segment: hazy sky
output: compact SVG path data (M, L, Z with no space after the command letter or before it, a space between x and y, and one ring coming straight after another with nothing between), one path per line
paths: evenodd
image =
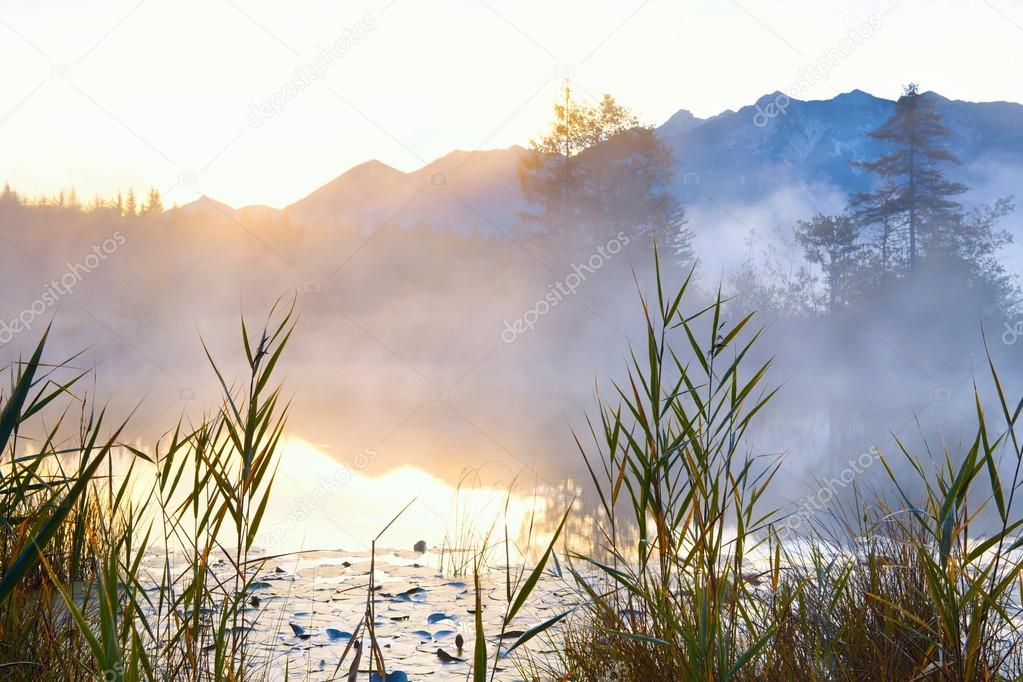
M910 79L955 99L1023 101L1023 82L1008 73L1023 57L1023 4L1017 0L841 0L635 0L568 2L521 0L416 0L281 2L262 0L0 0L0 178L31 194L74 185L83 197L154 185L182 204L203 192L232 204L287 205L360 161L375 158L407 171L452 150L524 144L544 127L561 78L571 73L584 94L613 93L649 123L660 123L681 107L703 117L749 103L778 88L803 99L825 98L856 88L892 98ZM793 83L826 53L829 73L791 92Z

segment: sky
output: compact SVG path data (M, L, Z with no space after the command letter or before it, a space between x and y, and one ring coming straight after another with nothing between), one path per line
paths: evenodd
M409 172L451 151L525 144L543 131L562 80L570 76L583 98L610 92L647 123L658 124L683 107L704 118L751 102L778 89L800 99L822 99L857 88L893 99L910 80L955 99L1023 101L1023 81L1005 76L1023 55L1023 3L1018 0L736 0L589 0L585 2L470 0L291 1L237 0L0 0L0 180L32 196L74 186L82 199L155 186L171 202L183 204L204 193L234 206L253 204L288 205L357 164L373 158Z

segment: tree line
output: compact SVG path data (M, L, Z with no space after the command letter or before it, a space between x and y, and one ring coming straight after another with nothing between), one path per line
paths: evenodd
M78 211L103 212L112 210L124 217L136 216L151 212L164 212L164 206L161 194L156 188L150 188L145 197L140 201L132 188L111 197L95 196L92 200L84 205L75 188L62 189L53 195L26 196L21 195L11 188L9 183L5 183L0 192L0 205L16 203L21 205L30 206L65 208Z
M974 294L989 311L1010 311L1016 306L1019 289L996 255L1012 238L999 224L1014 208L1011 196L980 207L967 207L961 200L969 188L951 178L949 171L960 163L947 147L949 132L935 106L913 83L905 88L887 121L867 135L884 150L874 160L848 162L874 180L872 189L849 196L846 210L839 214L819 213L795 225L794 240L809 266L784 276L769 264L743 271L733 278L734 287L757 307L797 313L830 313L871 304L886 296L913 291L936 281ZM532 141L519 162L518 181L531 210L521 213L521 229L533 236L563 244L595 243L618 231L654 239L681 264L693 261L692 238L685 212L675 192L676 159L654 130L608 94L591 104L578 99L571 83L565 82L547 132ZM127 218L165 209L159 191L154 188L140 201L132 190L83 206L74 189L32 199L19 196L6 184L0 192L0 202L101 212L111 211Z
M848 196L847 210L837 215L819 213L795 225L794 240L808 266L786 275L770 263L758 270L750 265L732 279L739 295L755 301L755 305L791 313L832 313L847 307L866 306L884 297L926 288L920 283L941 280L944 285L971 292L989 310L1008 311L1016 305L1018 289L996 255L1012 238L999 224L1014 208L1011 196L989 205L969 208L960 200L969 188L951 178L949 170L960 163L946 145L950 134L932 100L911 84L905 88L889 118L868 136L884 150L874 160L848 162L873 179L873 189ZM654 131L608 94L594 104L580 102L566 81L547 133L532 141L519 166L519 180L524 196L535 211L522 214L524 226L541 226L542 232L592 241L609 232L623 229L632 234L649 235L674 252L677 261L690 261L693 257L686 215L673 190L676 160Z

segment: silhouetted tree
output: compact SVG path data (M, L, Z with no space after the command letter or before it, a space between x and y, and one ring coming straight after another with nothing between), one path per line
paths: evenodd
M162 198L158 190L154 188L151 188L148 193L146 203L143 209L143 212L162 212L163 210Z
M554 106L554 118L548 132L538 140L531 140L531 148L521 157L518 175L525 199L539 207L539 213L524 215L528 221L541 223L552 231L563 234L578 230L590 236L622 230L632 234L647 233L655 235L662 244L669 244L681 258L689 258L691 236L686 228L684 211L670 191L674 168L673 154L657 137L652 128L640 124L634 115L606 94L598 105L583 104L573 97L571 86L565 83L562 100Z
M799 221L795 233L796 242L803 248L807 261L821 265L824 275L829 311L833 313L840 302L845 302L846 295L844 289L848 278L855 272L861 248L857 241L858 232L853 220L846 216L835 216L818 213L808 221Z
M997 254L998 250L1012 241L1011 235L999 225L1000 220L1014 211L1014 205L1011 196L997 200L993 205L986 205L966 211L960 211L941 224L932 236L933 248L922 258L921 263L935 281L950 282L975 292L985 315L1008 315L1018 303L1018 291L1014 277L1007 273Z
M965 185L951 181L941 169L942 165L959 163L955 156L942 144L950 132L942 123L932 100L921 95L915 84L910 84L896 103L895 111L880 128L868 134L888 149L877 160L852 164L880 178L882 186L874 191L855 195L851 204L860 223L882 224L884 268L888 265L890 239L894 230L899 229L906 231L907 243L906 261L910 276L915 273L920 253L930 247L942 223L954 221L962 206L952 198L966 191Z
M896 250L900 244L898 239L897 224L898 218L894 209L894 199L897 187L892 181L888 180L877 190L871 193L858 194L852 199L853 219L866 239L867 244L875 250L878 261L877 266L882 284L886 282L892 269L901 267L905 261L904 255Z
M18 195L10 187L9 183L5 183L1 192L0 193L0 203L18 203L19 201Z
M891 291L894 277L905 274L913 281L920 269L927 268L927 291L932 294L937 286L948 295L970 294L980 302L986 314L1006 312L1016 304L1016 285L995 254L1012 239L997 223L1014 209L1011 198L1004 198L992 205L968 210L955 198L968 190L966 186L949 178L941 168L959 162L943 144L950 134L935 107L934 99L921 95L912 83L896 103L895 112L870 137L883 143L887 150L875 161L853 163L880 178L879 186L873 191L853 195L849 205L871 251L861 260L858 277L865 298Z
M137 210L136 198L133 189L128 189L125 199L123 213L127 217L131 217L136 216Z

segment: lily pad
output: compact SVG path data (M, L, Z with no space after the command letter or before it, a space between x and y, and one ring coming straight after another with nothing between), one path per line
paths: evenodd
M408 682L408 675L402 671L392 671L383 676L382 676L377 672L373 672L370 678L371 682Z
M427 624L434 624L446 620L457 623L460 618L456 615L439 612L435 612L430 614L427 618Z
M344 640L351 639L353 633L331 627L327 627L324 632L331 641Z

